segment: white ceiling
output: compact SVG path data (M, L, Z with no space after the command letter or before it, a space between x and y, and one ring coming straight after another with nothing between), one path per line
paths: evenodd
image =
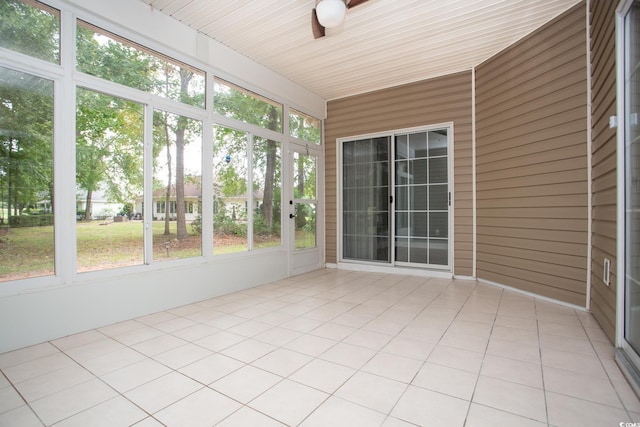
M373 0L348 10L344 24L340 28L328 29L325 37L314 40L311 29L311 12L317 0L139 0L199 31L329 100L452 73L472 68L574 5L581 0Z

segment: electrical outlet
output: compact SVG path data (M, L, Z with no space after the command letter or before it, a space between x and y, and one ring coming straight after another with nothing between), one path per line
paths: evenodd
M603 280L606 286L610 286L610 263L611 263L609 259L605 258L604 261L603 276Z

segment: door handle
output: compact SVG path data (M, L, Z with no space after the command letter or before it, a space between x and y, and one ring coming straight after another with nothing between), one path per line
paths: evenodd
M291 214L290 212L289 217L291 219L296 217L296 215L295 214Z

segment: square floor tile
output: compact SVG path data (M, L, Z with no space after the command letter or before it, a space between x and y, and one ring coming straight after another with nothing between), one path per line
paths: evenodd
M87 427L85 426L98 427L130 426L146 418L149 415L128 400L121 396L117 396L68 418L56 424L56 427Z
M88 330L90 331L83 332L76 334L71 335L58 339L51 341L51 343L58 348L63 351L67 351L76 347L82 346L96 341L102 340L107 337L101 333L96 330Z
M207 336L198 340L193 343L217 352L221 351L247 339L246 337L229 332L223 330Z
M557 335L545 334L540 334L540 347L543 349L552 349L594 357L596 356L592 343L586 338L575 338Z
M478 380L475 392L473 396L473 402L542 422L546 422L546 408L544 391L540 389L506 381L494 378L486 377L481 375Z
M619 408L614 408L610 406L597 404L561 394L551 392L547 392L547 400L549 416L549 423L554 426L575 426L588 427L619 426L621 422L629 422L633 421L638 422L638 420L630 420L626 412Z
M41 421L26 404L15 409L0 414L0 426L38 427L42 427L43 425Z
M4 369L16 365L48 355L59 352L61 351L50 343L44 343L1 354L0 355L0 369Z
M78 365L74 364L67 367L50 372L27 380L16 384L15 387L28 402L34 401L58 392L72 386L91 380L93 376L90 372Z
M97 376L102 376L143 360L147 358L147 357L136 351L129 348L125 348L111 353L93 358L82 362L82 366Z
M210 387L234 399L243 403L247 403L282 380L282 377L254 367L247 365L210 384Z
M248 339L246 340L227 348L221 351L220 353L246 363L249 363L273 351L277 348L276 346L253 339Z
M437 345L430 355L427 360L429 362L475 373L479 373L483 359L483 353L441 345Z
M547 426L546 422L541 422L499 410L474 403L472 403L470 408L465 427L492 427L501 426L534 427L545 427Z
M302 336L302 333L288 329L279 327L275 327L253 337L254 339L279 347L283 346Z
M543 369L545 388L548 391L562 394L618 408L622 408L622 404L608 378L600 378L583 375L568 371L545 366Z
M408 386L404 383L364 372L357 372L333 394L336 396L380 412L389 413Z
M384 352L406 357L422 361L425 361L435 347L435 342L423 341L399 336L392 339L383 349Z
M6 387L1 389L0 390L0 414L20 407L21 406L25 405L25 401L23 399L13 387Z
M245 406L240 409L225 419L220 423L215 425L218 427L246 427L250 426L271 427L285 427L285 425L251 408Z
M117 396L116 392L98 379L91 379L91 380L78 384L51 395L35 401L31 403L31 407L47 426L55 423Z
M480 353L485 353L487 346L488 338L481 335L473 335L454 332L449 330L444 335L438 344L472 351Z
M565 370L585 375L601 378L608 378L600 360L594 355L590 356L547 348L541 348L541 355L542 365Z
M467 400L471 400L477 381L478 375L470 372L426 362L412 381L413 385L441 393Z
M155 360L175 370L181 368L206 357L212 354L213 352L200 346L190 343L180 346L154 356Z
M154 325L155 328L160 330L166 333L174 333L177 331L190 327L195 326L197 323L194 321L183 317L179 317L174 319L168 320Z
M172 372L166 375L138 387L124 394L127 398L146 411L152 414L176 402L202 388L201 384L177 372Z
M339 343L318 357L324 360L330 361L336 363L356 369L362 368L376 353L375 351L365 348L348 344Z
M337 341L309 334L305 334L296 339L284 346L285 348L312 356L318 356L337 344Z
M165 334L161 331L152 327L146 326L141 327L126 331L112 337L119 342L125 345L130 346L155 338Z
M249 338L273 328L273 325L266 323L256 321L252 320L249 320L242 323L232 327L228 329L229 332Z
M384 414L355 404L333 396L328 399L307 418L301 425L301 427L324 427L328 426L335 427L362 427L379 426L385 418Z
M464 424L469 405L468 401L449 396L410 385L390 414L394 417L424 427L462 427Z
M491 338L488 345L486 353L497 356L519 360L532 363L541 364L540 353L540 348L538 345L521 343L501 339Z
M135 350L150 357L168 351L186 344L187 342L172 335L164 334L159 336L134 345L131 347Z
M401 356L385 353L378 353L371 358L361 369L364 371L405 383L410 383L422 365L422 361L416 360Z
M353 333L356 329L352 327L331 323L326 323L312 330L311 334L333 340L340 341L346 338Z
M109 373L101 377L102 380L121 393L126 392L141 385L145 384L171 372L169 368L151 359L145 359Z
M286 379L252 401L249 406L287 425L298 425L330 395Z
M350 344L371 349L372 350L378 351L385 347L393 337L389 335L365 330L357 330L342 341L343 343Z
M3 369L4 374L14 383L17 383L43 375L59 369L65 368L76 365L78 364L65 354L60 352L57 352L32 360Z
M283 348L279 348L268 354L253 362L252 365L281 376L286 377L290 375L314 359L309 356Z
M319 359L315 359L297 371L289 377L290 379L308 386L331 394L349 379L357 370L330 362Z
M218 353L206 357L198 361L179 369L180 372L203 384L209 384L244 366L244 363Z
M154 416L166 426L171 427L171 426L180 427L186 426L193 427L208 427L217 423L241 407L239 403L215 391L208 388L202 388L171 405L155 414Z
M481 374L485 376L496 378L529 386L539 388L543 388L542 373L542 369L540 365L522 361L490 355L486 355L482 365Z
M220 331L220 329L208 325L202 324L196 324L196 325L181 329L172 333L175 336L189 342L195 341Z

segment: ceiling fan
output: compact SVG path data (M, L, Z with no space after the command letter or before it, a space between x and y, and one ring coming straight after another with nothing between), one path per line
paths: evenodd
M311 22L314 38L317 39L325 36L325 28L332 28L341 24L344 19L345 14L347 10L364 3L369 0L320 0L312 11Z

